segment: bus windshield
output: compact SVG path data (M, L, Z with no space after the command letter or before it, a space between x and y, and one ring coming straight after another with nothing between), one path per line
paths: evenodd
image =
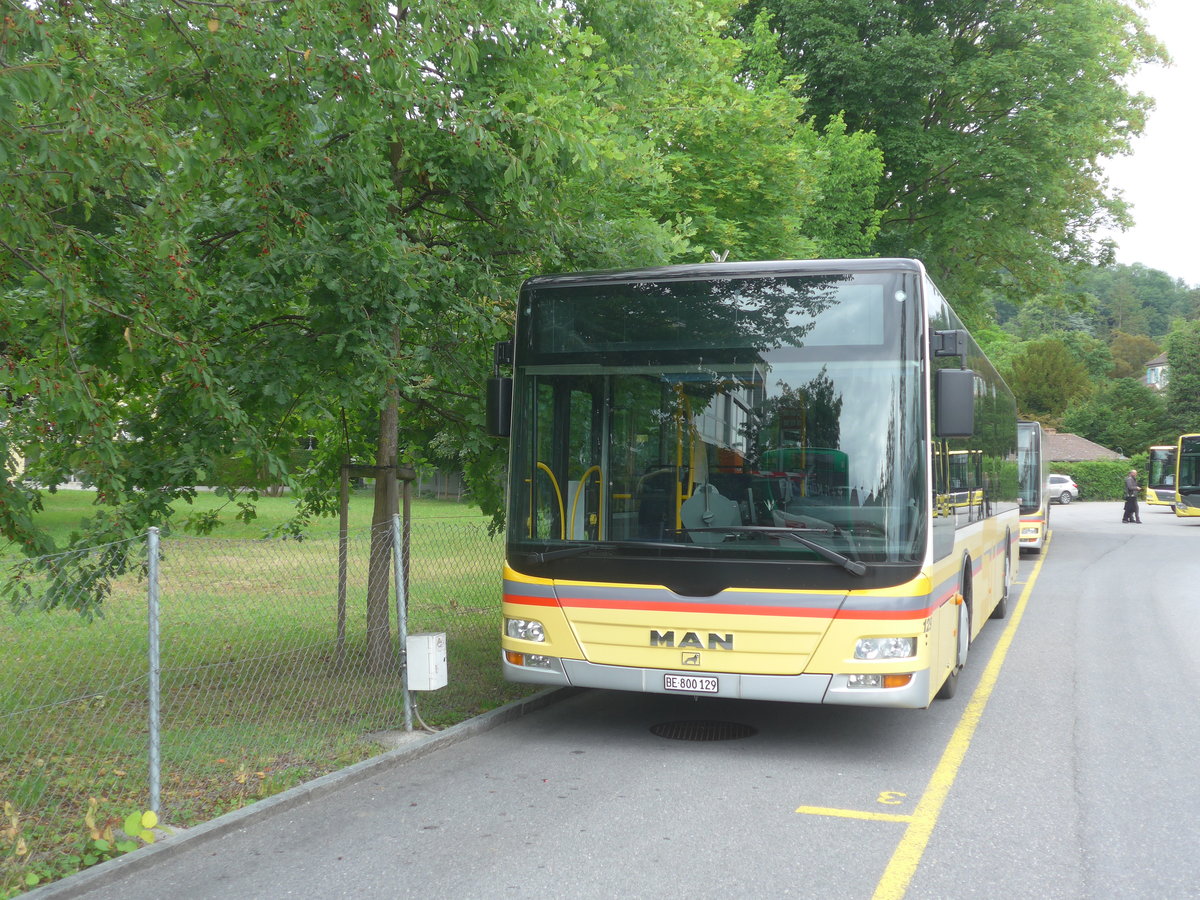
M1177 490L1180 495L1190 497L1200 494L1200 434L1189 434L1180 436L1178 447L1178 458L1177 463L1178 481Z
M587 557L661 556L802 562L857 571L855 563L918 562L924 553L927 510L925 419L919 305L913 301L920 284L913 273L872 271L759 277L608 282L548 278L527 283L518 309L510 502L510 559L548 559L583 541Z
M1041 508L1043 495L1046 489L1041 443L1041 426L1036 422L1019 422L1017 434L1017 455L1020 511L1024 514Z
M1151 446L1148 452L1148 460L1147 483L1149 490L1173 488L1175 476L1175 462L1176 446Z

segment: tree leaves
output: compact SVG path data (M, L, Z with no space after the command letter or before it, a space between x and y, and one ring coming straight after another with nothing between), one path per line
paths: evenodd
M1085 394L1091 389L1086 370L1058 338L1047 338L1027 344L1013 362L1010 385L1017 399L1018 408L1027 415L1059 417L1073 398Z
M377 445L381 406L398 397L400 453L407 462L450 465L470 472L478 498L500 508L494 475L503 451L482 437L481 392L493 341L508 333L519 280L536 271L697 261L718 248L740 258L858 253L866 248L878 223L873 201L882 161L870 137L834 122L818 130L809 122L793 81L739 78L742 45L727 36L717 11L685 0L592 0L566 5L520 0L459 4L422 0L399 7L376 0L297 0L286 5L128 2L94 6L1 0L5 14L0 57L0 223L0 412L2 457L23 459L25 481L0 480L0 533L36 558L56 550L35 523L39 488L82 472L97 488L97 509L76 543L121 541L155 523L170 528L173 508L232 456L296 488L309 510L327 511L341 459L369 457ZM97 603L110 570L82 566L67 581L92 588ZM289 449L314 437L318 448L303 471L289 468ZM54 592L30 602L61 603Z
M1167 403L1169 419L1175 433L1194 433L1200 430L1200 321L1180 321L1176 322L1166 340L1168 363Z
M749 40L761 15L769 12L786 72L803 76L811 114L821 123L841 114L850 129L876 133L888 173L880 188L878 204L883 216L874 249L881 254L922 257L944 289L963 307L986 285L1017 297L1067 279L1074 264L1105 260L1106 246L1095 237L1100 226L1125 223L1125 205L1107 184L1098 161L1127 151L1130 139L1140 131L1150 101L1127 90L1124 78L1137 67L1164 57L1162 47L1145 32L1142 20L1124 0L1084 0L1072 3L1016 4L1006 0L933 0L919 4L856 0L831 4L818 0L751 0L736 15L741 32Z

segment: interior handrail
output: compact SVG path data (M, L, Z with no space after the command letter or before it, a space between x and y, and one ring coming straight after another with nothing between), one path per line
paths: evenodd
M594 471L597 475L598 485L600 489L598 511L598 528L597 535L599 539L603 539L603 486L602 471L599 465L594 465L585 471L579 481L572 504L570 521L574 524L577 505L583 490L589 477Z
M557 499L560 523L560 538L565 540L566 530L565 510L564 499L555 475L551 468L546 464L539 461L536 465L538 469L544 471L550 478ZM533 513L531 504L530 536L532 537L533 525L532 517Z

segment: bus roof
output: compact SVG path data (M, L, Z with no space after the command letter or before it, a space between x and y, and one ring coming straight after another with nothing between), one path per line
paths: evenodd
M522 287L566 286L587 283L618 283L638 281L697 280L814 274L842 272L908 271L919 275L925 272L924 266L917 260L904 258L861 258L855 259L783 260L736 262L715 262L614 270L602 270L534 276L526 279Z

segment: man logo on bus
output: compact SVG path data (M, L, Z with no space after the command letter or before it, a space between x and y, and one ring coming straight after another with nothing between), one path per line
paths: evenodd
M677 642L675 630L670 630L663 632L654 629L650 630L650 647L679 648L701 650L706 648L712 650L722 649L727 650L733 650L734 637L732 634L721 634L707 633L707 646L695 632L686 632Z
M700 666L701 662L700 653L685 653L682 655L681 662L683 666Z

